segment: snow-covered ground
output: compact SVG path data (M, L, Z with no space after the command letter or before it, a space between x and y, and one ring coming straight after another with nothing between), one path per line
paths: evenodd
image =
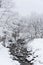
M33 57L36 57L36 58L34 58L34 60L32 61L34 65L43 65L43 39L40 38L39 39L34 39L33 41L30 42L30 46L28 45L28 47L27 50L32 50L31 54L32 53L32 55L30 55L30 58L28 58L28 60L31 60ZM29 47L31 48L29 49ZM29 44L29 43L28 44Z
M2 46L0 42L0 65L20 65L19 62L15 61L14 61L11 59L8 51L9 49Z

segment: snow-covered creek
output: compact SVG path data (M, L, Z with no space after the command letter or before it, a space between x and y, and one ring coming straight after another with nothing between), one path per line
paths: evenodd
M32 65L43 65L43 39L39 38L41 39L35 39L32 41L28 43L27 50L31 50L32 48L32 53L31 51L32 55L29 56L31 57L27 59L30 60L33 58L35 59L34 60L30 62L34 64ZM9 49L2 46L0 42L0 65L21 65L16 61L14 61L11 59L8 51ZM34 58L35 56L37 58ZM29 44L30 44L30 45L29 46ZM29 47L30 47L30 48L29 49ZM34 54L33 55L33 53L34 53Z

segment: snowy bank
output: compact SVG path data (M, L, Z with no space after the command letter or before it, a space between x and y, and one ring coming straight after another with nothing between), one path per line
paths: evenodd
M11 59L8 51L9 49L2 46L0 42L0 65L20 65L19 62L15 61L14 61Z
M32 56L31 54L29 58L26 58L32 62L30 63L33 63L35 65L43 65L43 39L39 38L40 39L35 39L32 41L28 43L28 47L27 50L29 51L30 50L32 54ZM35 59L32 61L30 60ZM29 44L30 44L30 45L29 46Z

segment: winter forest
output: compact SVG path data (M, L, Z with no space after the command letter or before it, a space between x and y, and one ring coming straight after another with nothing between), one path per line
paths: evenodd
M25 15L27 12L24 12L22 13L22 11L23 9L22 8L24 7L20 7L22 10L21 10L21 14L19 13L19 7L16 7L16 5L18 3L18 5L20 6L18 2L19 0L17 1L17 0L0 0L0 65L43 65L43 13L41 13L39 12L41 10L39 9L39 11L38 11L39 13L37 13L33 11L33 12L30 13L28 10L29 14L28 15ZM33 1L29 0L30 3L29 5L30 6L30 4L32 5L31 2L36 2L36 3L39 2L40 3L38 6L41 5L42 2L39 1L39 0L38 1L37 0L35 1L33 0ZM23 3L23 1L21 1L23 5L22 6L24 5L25 7L24 8L26 7L26 4ZM15 9L18 8L18 10ZM26 1L24 1L25 3ZM17 3L16 2L17 1ZM31 9L31 7L30 8ZM29 9L27 8L27 9ZM23 14L21 15L21 14ZM27 1L28 1L28 0ZM37 1L37 2L36 2ZM37 4L36 4L37 5ZM36 7L37 8L37 7ZM40 7L41 8L41 7ZM25 9L24 9L25 10ZM33 9L32 9L33 10ZM24 14L23 13L24 13ZM39 13L40 13L40 14ZM24 15L24 16L23 16Z

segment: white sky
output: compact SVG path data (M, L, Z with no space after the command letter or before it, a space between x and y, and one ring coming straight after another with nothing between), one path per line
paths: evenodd
M41 14L39 13L43 13L43 0L15 0L16 5L14 6L16 6L16 10L22 15L27 15L31 13L31 12L35 12Z

